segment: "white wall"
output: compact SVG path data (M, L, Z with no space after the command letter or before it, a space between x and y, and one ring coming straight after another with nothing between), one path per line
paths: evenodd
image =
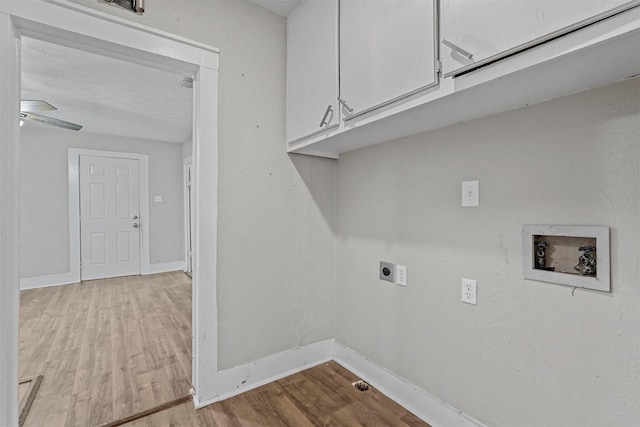
M219 369L226 369L302 345L334 337L333 320L335 316L335 242L333 226L335 215L335 161L287 155L285 151L285 106L286 22L283 18L244 0L222 1L147 1L144 15L140 16L93 0L75 0L81 4L220 48L219 93L219 143L220 149L218 239L218 327Z
M90 0L75 0L81 4L220 47L220 183L218 300L219 308L219 369L223 370L291 348L335 336L349 346L479 420L493 426L585 425L632 426L640 416L639 369L639 245L639 81L628 82L342 155L338 165L331 160L286 155L284 138L285 20L245 1L148 1L145 15L139 16ZM612 229L612 294L593 292L522 280L520 227L526 223L609 225ZM395 261L408 266L409 287L402 288L377 280L378 261ZM465 179L481 180L481 207L460 209L460 182ZM478 306L460 303L460 277L479 279Z
M192 156L193 150L193 144L192 137L190 137L182 143L182 155L183 159Z
M149 204L150 248L150 264L180 261L184 259L182 165L182 145L169 143L129 138L107 136L25 125L21 130L20 138L21 150L20 172L21 186L21 234L20 238L21 252L21 278L69 272L69 235L67 151L68 147L149 154L149 192L151 200ZM163 203L153 203L153 195L162 195Z
M337 196L337 338L348 345L462 411L491 426L632 426L640 421L640 257L640 78L530 107L345 154L338 162ZM566 224L611 226L612 293L589 291L522 279L522 224ZM408 287L404 288L377 279L379 260L393 261L408 266ZM480 208L461 208L461 180L480 179ZM478 304L474 306L461 303L461 277L478 279Z

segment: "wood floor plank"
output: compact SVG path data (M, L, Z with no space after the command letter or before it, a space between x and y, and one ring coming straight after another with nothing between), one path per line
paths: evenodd
M191 282L185 274L177 272L147 276L99 280L51 288L30 290L21 292L20 373L24 377L43 373L44 378L24 427L48 427L69 426L94 427L125 418L185 396L191 386ZM196 411L190 401L123 424L130 427L181 426L187 427L340 426L368 426L429 427L414 415L373 388L363 394L350 384L359 378L335 362L328 362Z
M287 393L309 420L320 419L328 413L333 413L345 407L349 403L339 398L339 395L325 392L321 387L309 387L312 382L307 372L303 372L294 375L291 379L287 379L281 380L284 388Z
M429 427L428 425L373 388L365 392L361 392L351 386L351 380L357 377L335 362L329 362L282 379L196 411L190 403L176 407L126 425L128 427L166 426L208 427L318 426L331 427L379 426L412 427ZM328 383L341 392L334 395L323 396L318 390L326 387ZM343 402L339 402L342 396L349 396ZM353 394L346 392L353 388Z
M24 426L74 426L90 427L135 413L172 399L189 394L191 370L191 281L181 271L141 277L132 277L98 280L62 286L22 291L20 318L20 377L43 373L45 377ZM174 327L177 323L182 327L178 332Z

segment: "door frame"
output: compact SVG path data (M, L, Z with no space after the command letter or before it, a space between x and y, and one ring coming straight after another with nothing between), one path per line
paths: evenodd
M68 178L69 210L69 236L70 250L69 254L70 264L70 282L80 282L82 277L81 270L81 237L80 214L80 181L79 170L80 156L85 155L112 158L121 158L139 161L139 189L141 230L140 243L140 275L150 274L150 255L149 200L148 155L142 154L85 149L69 147L68 152Z
M19 202L20 198L19 161L20 39L22 35L131 62L186 74L194 78L193 131L195 218L195 251L192 299L193 324L192 337L192 380L194 402L198 408L217 399L218 372L217 325L217 223L218 201L218 52L216 48L64 0L24 1L0 1L0 314L0 415L0 425L18 425L18 371L19 285Z
M184 256L185 264L184 271L193 274L193 261L192 257L193 247L193 213L194 209L193 196L193 188L189 189L189 181L188 172L190 167L192 172L191 181L193 185L193 156L189 156L183 159L183 191L184 195L183 199L184 211ZM189 197L189 193L191 193L191 197Z

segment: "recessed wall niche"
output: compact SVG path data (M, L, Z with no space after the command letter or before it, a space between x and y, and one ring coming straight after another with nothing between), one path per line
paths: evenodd
M602 226L527 225L523 225L523 277L528 279L596 290L610 292L610 253L609 228Z

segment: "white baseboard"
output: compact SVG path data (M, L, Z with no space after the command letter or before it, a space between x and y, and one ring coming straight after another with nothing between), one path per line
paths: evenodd
M68 272L65 273L46 275L24 278L20 278L20 290L24 290L40 288L63 285L74 283L78 283L80 281L78 275Z
M197 409L214 402L226 399L285 377L328 361L332 359L335 340L329 339L268 356L260 360L218 372L218 396L211 401L201 402L194 398Z
M343 343L336 341L335 346L334 360L358 376L388 397L396 402L433 427L486 427L485 425L456 409L392 372L368 359Z
M145 275L161 273L175 271L179 271L177 270L183 271L185 267L185 260L180 261L168 262L153 264L149 264L148 271L141 274Z
M20 278L20 290L33 289L77 283L81 281L78 274L68 272L58 274L44 275L25 278ZM185 266L185 261L175 261L173 262L169 262L153 264L150 264L147 272L141 273L144 275L154 274L175 271L183 271Z
M434 427L487 427L481 423L426 392L392 372L373 362L342 343L329 339L269 356L260 360L218 372L218 397L201 402L195 393L193 399L196 409L218 402L328 361L334 360L348 369L391 399Z

